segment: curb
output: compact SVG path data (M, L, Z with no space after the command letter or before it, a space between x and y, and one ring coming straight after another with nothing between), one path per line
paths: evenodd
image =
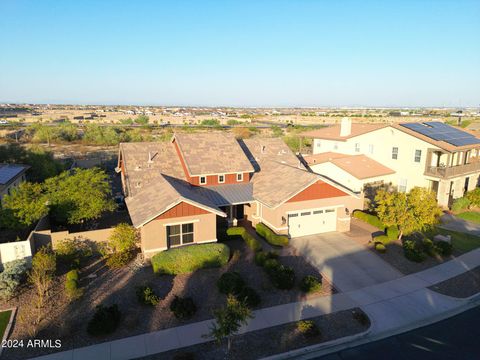
M273 355L262 359L262 360L299 359L309 359L316 358L368 343L377 341L389 337L407 332L415 329L424 327L449 318L468 310L480 304L480 293L472 296L466 299L462 299L465 303L455 308L440 314L416 322L411 324L378 334L372 334L374 322L370 319L372 325L369 329L362 333L334 340L330 342L323 343L290 351L285 353Z
M8 323L5 329L2 340L1 339L2 343L6 340L7 340L14 322L15 317L17 310L16 306L15 308L11 308L2 310L2 312L11 310L10 318ZM2 346L0 346L0 357L1 357L4 347Z

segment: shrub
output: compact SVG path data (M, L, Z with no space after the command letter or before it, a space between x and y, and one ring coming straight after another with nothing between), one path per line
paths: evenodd
M428 255L432 257L436 256L437 253L433 241L427 238L425 238L422 242L423 251Z
M384 231L386 227L377 216L369 214L359 210L355 210L352 216L371 225L383 231Z
M436 252L442 256L450 256L452 253L453 252L453 248L452 244L444 241L435 241L434 244Z
M322 284L321 280L314 276L310 275L303 277L300 283L300 288L303 292L308 293L316 292L321 290L322 286Z
M107 256L106 260L106 264L109 268L113 269L120 268L124 266L130 262L133 258L134 257L134 253L130 251L124 251L122 252L116 252L111 254Z
M253 289L250 287L246 286L242 288L242 289L236 296L237 299L242 302L246 305L251 308L257 306L261 303L261 299L257 292Z
M145 305L156 306L159 302L159 298L155 293L151 286L147 285L143 285L145 286L140 286L136 288L136 292L137 298L139 302Z
M112 252L133 252L139 239L139 235L137 230L132 226L126 223L120 223L114 227L108 240L108 245Z
M240 274L236 272L227 272L223 273L217 282L217 286L219 291L224 294L232 294L236 295L245 287L245 283Z
M218 243L212 244L203 244L199 245L195 244L179 248L170 249L159 253L153 256L151 260L154 272L161 274L170 274L174 275L192 272L202 268L220 267L226 265L230 256L230 250L227 245Z
M397 240L399 236L399 231L398 226L394 225L393 226L389 226L387 229L386 234L390 242L393 241Z
M97 306L95 314L92 318L88 323L87 327L87 331L90 335L95 336L99 336L109 334L115 331L119 324L121 319L121 314L116 304L107 307L102 305Z
M78 270L74 270L76 269L69 271L66 275L66 280L68 281L72 280L76 282L78 282L79 277Z
M362 311L353 310L352 313L353 318L357 321L362 325L365 326L369 325L370 321L367 315Z
M470 206L470 202L469 198L465 197L460 197L462 198L455 199L452 205L452 211L456 212L466 209Z
M465 196L466 198L470 203L469 205L472 205L476 207L480 207L480 188L477 188L473 190L468 192L467 192Z
M383 244L384 243L379 242L375 243L375 250L379 252L380 253L385 253L387 249L385 245Z
M269 259L265 260L264 264L263 268L264 266L265 271L269 272L267 271L273 270L277 268L281 265L279 261L277 259L271 258L273 259Z
M275 234L274 232L265 225L262 223L260 223L256 225L256 230L257 234L264 238L267 242L271 245L282 247L287 246L288 244L288 238L287 236Z
M403 243L403 249L405 257L409 260L415 262L422 262L426 257L425 253L422 250L421 246L419 246L417 241L413 240L405 240Z
M295 282L295 275L294 270L290 267L285 266L281 264L273 267L265 268L270 279L275 287L279 289L285 289L285 290L294 288ZM271 261L270 259L266 262Z
M256 265L263 266L265 265L265 261L271 259L276 259L278 258L278 254L275 252L269 251L271 252L269 252L260 251L255 254L255 261Z
M76 280L72 279L67 279L65 283L65 291L67 296L71 301L77 299L82 296L83 292L82 288L78 288L78 283Z
M260 241L258 240L249 233L248 232L244 227L232 227L227 229L227 235L230 236L240 236L245 242L250 249L256 252L261 250L262 248Z
M375 244L379 243L383 245L386 245L390 243L390 240L387 235L378 235L373 238L373 240Z
M193 299L189 297L183 298L176 296L170 305L170 309L174 314L176 318L181 319L189 319L195 314L196 310L196 306L193 301Z
M87 242L81 240L73 239L65 239L58 242L55 247L55 252L57 260L62 263L69 266L71 268L76 269L80 267L81 262L84 258L92 256L93 250Z
M308 338L315 337L319 335L320 331L318 327L314 321L310 320L302 320L297 322L297 330L303 335Z
M27 262L22 259L20 260L15 260L4 264L4 270L0 274L0 298L7 300L14 296L17 290L25 276L27 269Z

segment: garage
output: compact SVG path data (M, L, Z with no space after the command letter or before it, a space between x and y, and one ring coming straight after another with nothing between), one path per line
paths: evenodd
M337 216L335 208L329 208L325 209L305 210L288 214L288 219L289 233L290 237L298 237L327 232L336 231L336 222Z

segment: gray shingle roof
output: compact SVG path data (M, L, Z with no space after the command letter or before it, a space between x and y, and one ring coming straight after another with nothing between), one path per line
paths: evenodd
M224 206L232 204L237 204L248 203L254 200L253 193L253 183L244 183L242 184L229 184L216 186L204 187L199 187L195 189L199 194L208 199L218 206Z

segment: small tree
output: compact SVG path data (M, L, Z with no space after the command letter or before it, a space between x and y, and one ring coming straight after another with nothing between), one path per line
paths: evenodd
M399 234L398 239L401 240L403 234L409 234L415 231L421 231L435 224L441 214L441 209L437 206L436 198L434 193L423 188L415 187L408 194L399 192L389 192L385 190L379 190L375 198L377 205L376 209L379 219L387 226L393 226L395 225L399 227Z
M18 229L26 227L33 224L48 213L47 201L40 184L35 183L23 182L9 195L5 195L2 201L2 210L0 219L3 227Z
M244 303L239 301L234 295L228 295L226 307L218 309L214 311L215 321L210 330L209 336L214 338L219 343L221 343L223 339L227 338L227 355L231 348L232 337L238 332L241 326L247 324L249 319L253 317L251 310Z
M138 240L138 233L136 229L132 226L126 223L120 223L113 229L108 241L109 247L112 252L118 252L133 251L136 247Z
M48 296L48 293L54 278L54 276L56 269L56 259L54 254L50 250L43 246L33 257L32 262L32 268L29 274L29 279L35 288L38 298L38 306L39 308L43 307L45 297Z

